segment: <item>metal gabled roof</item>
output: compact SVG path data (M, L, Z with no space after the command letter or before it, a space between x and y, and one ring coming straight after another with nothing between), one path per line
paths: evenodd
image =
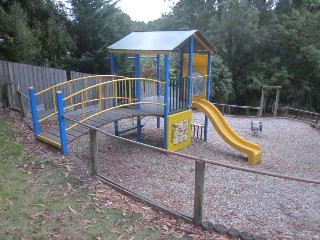
M111 53L139 53L143 54L158 53L165 53L176 52L184 49L185 52L188 51L189 45L188 40L193 34L194 38L194 51L212 51L213 49L212 45L203 37L199 31L195 30L190 30L188 31L163 31L141 32L133 32L107 48Z

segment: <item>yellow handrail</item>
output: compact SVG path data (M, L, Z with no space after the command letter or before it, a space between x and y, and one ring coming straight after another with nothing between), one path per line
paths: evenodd
M66 84L70 84L74 82L86 79L90 79L100 77L105 77L122 78L122 79L126 78L125 76L115 75L94 75L90 76L84 77L74 79L57 84L45 89L41 91L36 93L35 96L37 96L46 92L50 90L61 86Z
M125 100L129 102L129 104L133 105L137 104L137 98L132 98L132 88L131 86L133 81L141 80L142 90L145 85L145 82L152 82L154 95L156 94L156 83L164 84L165 83L158 80L145 78L127 78L115 79L121 76L111 75L93 75L95 76L84 77L72 80L64 83L58 84L45 90L47 91L51 90L53 96L54 112L46 116L38 121L41 122L57 114L57 110L55 98L55 88L64 84L68 84L69 88L67 89L70 95L62 99L65 101L70 100L70 104L64 107L65 110L81 105L82 115L83 118L86 118L85 107L89 103L98 101L99 105L99 110L102 111L102 101L114 99L116 103L116 107L118 107L118 100ZM84 89L79 90L78 92L72 93L72 88L71 83L79 80L84 80ZM103 90L103 86L104 86L109 84L113 84L113 96L109 97L104 97ZM98 98L93 99L89 99L88 90L98 88ZM88 87L87 82L88 78L99 78L99 83ZM124 82L124 91L123 96L118 96L118 82ZM111 77L116 80L109 81L103 82L101 77L107 77ZM80 99L81 101L77 103L73 101L75 96L80 95ZM154 103L150 102L147 104L155 104L159 105L159 103ZM38 95L46 91L42 91L36 94ZM120 105L122 106L130 106L125 104ZM144 96L144 89L142 92L142 96Z
M91 89L99 87L101 84L101 86L109 84L112 84L123 81L129 81L136 80L147 81L151 82L164 84L164 83L158 80L151 79L145 78L125 78L123 79L119 79L111 81L99 83L86 88L86 89L79 90L79 91L72 94L68 96L63 99L65 101L75 96ZM130 90L129 88L129 92L130 94Z

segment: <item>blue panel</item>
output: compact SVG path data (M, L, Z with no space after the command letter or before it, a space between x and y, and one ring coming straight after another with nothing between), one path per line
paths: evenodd
M34 88L29 88L29 96L31 109L32 117L34 132L36 136L40 134L40 131L38 119L38 115L37 111L36 102L35 92Z
M61 92L57 92L56 95L56 99L58 114L58 119L60 135L61 150L63 155L67 155L68 154L67 141L65 125L65 122L63 118L64 110L62 94Z

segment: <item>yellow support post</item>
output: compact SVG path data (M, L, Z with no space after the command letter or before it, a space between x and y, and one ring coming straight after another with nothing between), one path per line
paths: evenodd
M55 89L53 88L52 88L52 95L54 108L54 112L58 111L57 110L56 105L55 93Z
M99 79L99 94L98 92L99 96L99 111L103 110L102 109L102 91L101 80L101 76Z
M86 95L86 102L88 102L88 91L87 87L88 89L87 84L87 79L85 79L85 81L84 79L85 87L86 91L85 89Z
M132 95L131 91L132 89L131 85L132 83L130 79L129 81L129 101L131 105L132 101Z
M84 92L81 92L81 100L82 114L82 115L83 120L85 118L84 103Z
M117 82L115 82L114 85L115 99L115 106L119 105L118 104L117 100L118 100L117 84Z
M72 93L72 89L71 82L69 82L69 95L73 94ZM70 105L73 105L73 101L71 97L70 100Z

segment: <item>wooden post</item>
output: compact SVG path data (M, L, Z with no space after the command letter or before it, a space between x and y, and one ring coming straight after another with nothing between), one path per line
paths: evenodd
M203 162L196 161L195 164L195 186L194 205L194 212L193 223L198 226L202 224L203 203L204 192L204 188L205 168L205 163Z
M24 105L23 98L20 88L18 87L17 93L20 107L20 114L23 119L25 116L25 109Z
M264 105L264 100L265 102L264 98L265 98L264 94L265 90L264 92L264 86L262 89L261 99L260 104L259 115L257 116L262 117Z
M280 88L277 88L276 97L276 99L274 111L274 117L278 116L277 115L278 106L279 102L280 90Z
M137 118L137 142L141 142L142 140L141 124L141 118L139 115Z
M319 113L315 114L317 115L315 120L315 124L318 124L319 120Z
M246 107L246 116L249 117L249 107Z
M228 114L231 115L231 106L229 104L228 109Z
M92 176L94 176L98 175L98 145L97 136L97 132L95 129L91 129L89 130L90 136L90 146L91 164L91 172Z
M7 104L10 109L13 105L12 102L11 86L10 82L9 84L8 82L6 85L6 90Z
M222 115L226 114L225 113L225 105L222 105Z

